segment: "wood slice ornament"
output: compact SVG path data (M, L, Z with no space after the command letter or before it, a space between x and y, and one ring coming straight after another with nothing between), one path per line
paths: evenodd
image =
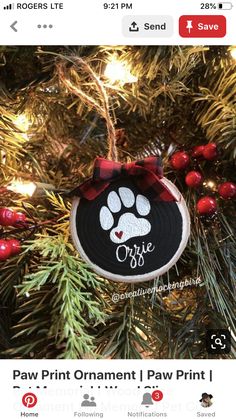
M136 283L153 279L165 273L176 263L186 246L190 232L190 219L188 210L184 200L176 186L167 179L163 177L160 159L156 157L150 157L142 161L123 164L99 158L95 160L93 177L72 192L76 195L80 195L73 200L71 219L71 233L75 247L86 262L100 275L114 281Z
M106 122L108 137L108 159L96 158L92 178L76 188L72 193L75 197L73 201L70 224L73 241L76 248L85 261L100 275L114 281L136 283L153 279L166 272L175 264L181 255L187 243L190 232L190 220L188 211L184 200L177 188L168 180L164 179L160 157L150 157L141 161L122 164L118 162L118 154L116 146L117 137L112 115L110 111L109 98L104 84L87 62L80 57L70 57L67 62L57 64L57 71L60 81L70 93L80 98L82 102L95 110ZM90 87L96 89L96 97L91 97L78 85L74 83L74 72L83 71L83 76L87 75L90 82Z

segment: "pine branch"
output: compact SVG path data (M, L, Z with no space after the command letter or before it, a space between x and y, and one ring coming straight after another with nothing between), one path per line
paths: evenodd
M195 102L199 104L196 109L197 121L206 133L207 141L217 142L226 155L230 156L234 160L236 156L235 140L236 132L235 126L236 110L236 67L231 65L229 69L218 70L212 77L208 87L200 87L200 93L196 95Z
M21 335L29 336L36 333L39 337L47 329L46 336L54 341L54 346L63 348L60 357L67 358L81 358L93 353L94 349L93 339L89 333L89 329L103 322L105 317L102 309L101 302L94 296L93 288L100 288L100 282L96 277L81 260L73 256L73 248L69 243L65 243L64 237L60 236L53 237L41 236L29 244L26 251L32 253L37 252L40 262L35 271L25 275L23 282L18 288L21 302L16 314L22 318L18 321L17 332L13 338L17 340ZM45 297L44 290L46 286L51 297L47 310L50 317L50 324L44 320L44 301ZM29 354L32 349L32 345L30 341L27 345L16 347L11 353L19 353ZM25 316L25 308L29 307L30 311ZM42 295L40 301L38 298L39 293L42 289ZM37 344L33 350L38 351ZM35 313L37 313L37 320L35 320ZM39 319L42 314L43 316L42 320ZM28 302L24 297L27 296ZM41 338L38 343L41 344Z

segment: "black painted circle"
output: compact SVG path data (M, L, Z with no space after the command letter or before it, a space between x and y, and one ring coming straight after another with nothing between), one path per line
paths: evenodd
M91 201L84 199L80 199L76 212L75 219L75 226L73 226L73 234L77 236L84 253L90 261L101 269L115 275L130 276L143 275L157 270L169 263L179 249L182 240L183 228L183 220L178 205L174 202L158 202L150 201L151 207L150 213L145 217L151 224L151 232L144 236L131 238L125 242L120 244L113 243L110 238L110 230L117 225L119 217L126 212L131 212L138 218L143 218L137 212L136 205L128 209L122 206L121 211L112 215L115 221L113 227L107 231L102 229L100 223L99 214L102 207L107 205L108 194L112 191L118 192L119 187L126 187L132 190L135 196L141 193L131 179L124 179L113 183L100 195L95 199ZM143 254L144 260L144 264L131 267L131 261L135 266L135 260L139 260L138 252L142 254L142 249L148 249L152 251ZM119 248L119 257L122 261L118 261L116 256L118 246L124 246ZM136 258L131 257L136 252ZM140 264L143 262L141 257Z

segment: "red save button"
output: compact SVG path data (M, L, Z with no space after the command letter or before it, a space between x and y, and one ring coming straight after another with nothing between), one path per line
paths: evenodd
M226 34L226 20L225 16L219 15L185 15L180 17L179 22L179 33L181 37L190 38L223 38Z

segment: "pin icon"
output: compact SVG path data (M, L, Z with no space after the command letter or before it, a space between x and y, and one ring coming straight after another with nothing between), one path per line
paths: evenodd
M22 401L23 405L28 408L33 408L37 403L37 398L35 394L31 393L27 393L23 396Z

